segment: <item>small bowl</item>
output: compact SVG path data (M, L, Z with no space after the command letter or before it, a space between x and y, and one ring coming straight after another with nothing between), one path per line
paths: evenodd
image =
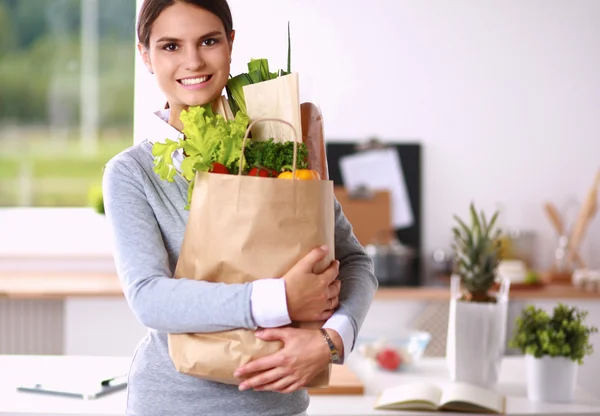
M431 340L431 333L424 331L419 331L416 330L399 333L395 333L390 336L380 335L382 336L363 335L359 335L357 342L357 351L360 356L377 364L376 354L385 347L390 347L398 351L402 359L402 364L395 370L400 370L407 366L417 363L422 357Z

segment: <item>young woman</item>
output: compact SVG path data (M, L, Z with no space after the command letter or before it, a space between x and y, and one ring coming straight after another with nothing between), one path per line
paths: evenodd
M327 270L318 276L311 272L313 265L325 257L326 248L318 248L309 253L280 279L268 278L245 284L224 284L186 279L172 279L183 238L188 213L185 209L188 185L183 177L177 176L174 182L162 181L153 170L152 146L154 142L181 136L182 124L178 116L189 106L206 104L221 96L229 75L234 33L231 14L226 0L146 0L141 8L138 25L139 51L149 71L153 73L168 102L167 108L149 115L147 120L152 132L146 140L122 152L109 161L105 169L103 184L106 214L113 236L115 261L126 299L137 319L150 330L135 350L129 375L127 415L143 416L228 414L233 415L304 415L310 401L303 387L330 362L342 363L354 346L355 338L365 317L377 285L370 260L352 233L352 229L336 200L335 251L337 258ZM236 375L247 380L239 386L217 383L178 373L174 368L168 352L168 333L212 332L235 328L261 329L256 335L266 340L282 339L284 347L275 354L256 360L237 370ZM322 330L295 329L287 326L291 321L327 321ZM177 152L173 157L178 167L184 156Z

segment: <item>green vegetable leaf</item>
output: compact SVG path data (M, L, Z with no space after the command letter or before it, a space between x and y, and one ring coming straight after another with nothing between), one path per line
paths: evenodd
M166 180L172 182L177 174L177 170L174 165L172 155L174 152L182 147L181 141L175 141L170 139L166 139L165 143L157 142L153 144L152 153L154 157L154 170L162 180Z
M238 112L233 121L226 121L220 116L217 117L217 127L221 133L221 142L216 161L223 164L231 171L237 171L236 167L239 163L241 155L243 139L250 121L248 116L244 113Z
M221 132L214 126L216 118L209 105L201 106L191 107L181 112L180 118L184 125L183 133L186 135L183 145L186 157L182 163L182 174L187 180L191 181L196 171L208 171L212 167L212 163L216 161L216 153L222 141Z
M254 83L254 82L248 73L243 73L229 79L226 86L226 90L228 97L228 101L233 114L237 114L238 111L242 111L243 113L247 113L247 111L243 89L244 86Z
M175 141L167 139L165 143L155 143L152 151L154 158L155 171L160 175L161 179L172 181L177 172L173 164L172 153L179 149L183 149L185 156L181 164L181 175L189 181L187 210L189 210L196 172L212 170L213 163L217 162L223 164L232 173L237 173L242 152L242 142L250 121L248 116L242 112L238 112L233 120L227 120L219 114L214 114L210 104L202 106L194 106L182 111L180 117L184 127L182 131L185 136L185 140Z
M255 71L251 71L248 73L248 77L250 78L252 84L259 83L263 81L261 71L259 70L253 70Z
M187 198L187 203L185 207L184 208L185 210L189 210L191 206L193 191L195 183L195 175L190 182L188 187Z
M288 47L287 66L287 74L290 74L291 72L291 43L290 24L288 20Z
M279 142L275 142L273 138L263 141L252 141L250 145L246 149L244 155L249 168L255 167L271 169L281 173L285 167L291 167L293 164L293 142L289 141L283 143ZM308 149L304 143L298 143L297 169L305 169L308 165Z
M278 77L278 72L272 73L269 71L269 67L268 60L263 58L264 59L252 59L248 64L248 69L250 74L259 73L260 75L257 82L260 82L269 80L274 79ZM256 78L252 77L253 81Z

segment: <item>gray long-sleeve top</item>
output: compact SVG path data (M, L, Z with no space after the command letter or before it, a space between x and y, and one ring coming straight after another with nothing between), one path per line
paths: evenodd
M250 304L251 284L224 284L172 278L182 242L188 214L186 209L188 182L178 175L173 183L161 180L153 170L152 143L145 141L118 154L107 163L104 174L103 189L106 216L113 238L115 263L127 302L137 319L150 330L135 350L129 377L127 414L143 416L221 414L238 415L289 415L303 412L308 407L308 397L305 390L286 395L270 392L238 391L237 387L209 381L178 373L174 368L168 352L167 334L182 332L211 332L235 328L255 328ZM340 263L339 278L342 282L339 308L335 313L345 315L351 323L356 337L369 308L377 286L371 261L356 239L339 203L335 200L335 254Z

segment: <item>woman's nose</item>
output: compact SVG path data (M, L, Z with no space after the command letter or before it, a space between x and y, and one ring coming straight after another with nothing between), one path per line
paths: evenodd
M187 70L194 71L204 67L205 63L201 53L200 48L189 48L187 53L185 57L185 65Z

